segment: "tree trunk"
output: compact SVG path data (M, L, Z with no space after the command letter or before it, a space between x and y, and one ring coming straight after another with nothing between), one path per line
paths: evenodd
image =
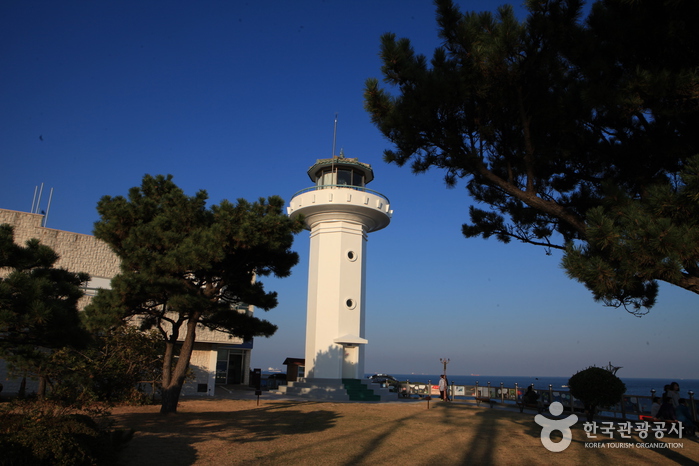
M46 394L47 381L47 377L43 375L39 376L39 383L37 395L39 399L44 399Z
M21 381L20 386L18 392L18 397L22 399L23 398L25 398L26 394L26 376L24 376Z
M182 386L176 384L172 384L167 387L164 386L162 390L161 408L160 413L165 414L176 413Z
M596 405L592 405L587 407L586 414L587 422L592 423L597 410L597 406Z
M177 363L170 379L167 384L163 382L161 414L176 413L179 399L191 357L195 340L196 328L200 315L199 313L194 313L187 323L187 333L180 351L179 357Z
M166 341L165 346L165 351L163 359L162 372L162 386L165 387L170 385L171 379L172 363L175 352L176 341Z

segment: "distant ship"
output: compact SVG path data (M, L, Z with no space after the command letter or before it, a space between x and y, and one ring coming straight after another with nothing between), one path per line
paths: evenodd
M470 374L472 376L480 376L480 374L472 374L474 373Z

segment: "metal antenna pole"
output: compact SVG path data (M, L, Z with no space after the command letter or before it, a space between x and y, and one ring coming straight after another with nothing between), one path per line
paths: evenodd
M51 202L54 188L52 187L50 191L50 192L46 213L43 220L43 226L46 227L47 222L51 205Z
M336 156L335 155L336 145L337 122L338 122L338 115L336 112L335 116L334 125L333 142L332 153L332 157Z
M43 191L44 183L41 183L41 187L39 193L35 209L36 210L31 213L38 213L39 211L41 199Z
M30 213L34 213L36 200L37 196L38 186L35 186L35 190L34 192L32 204L31 208Z

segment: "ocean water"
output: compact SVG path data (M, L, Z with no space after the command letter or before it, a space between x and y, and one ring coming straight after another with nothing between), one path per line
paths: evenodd
M550 384L554 390L568 390L567 386L569 377L548 377L544 376L536 377L512 376L452 375L446 373L450 384L471 386L475 385L486 386L490 382L491 387L499 388L502 382L505 388L514 388L515 382L520 387L526 387L533 384L536 390L548 390ZM680 385L680 395L685 398L689 398L688 392L693 390L695 398L699 399L699 379L675 379L671 380L650 378L625 378L622 373L616 375L626 384L626 395L639 395L650 396L653 388L656 392L657 397L663 393L664 385L676 382ZM430 382L435 385L439 382L440 374L390 374L399 380L417 383L426 383Z

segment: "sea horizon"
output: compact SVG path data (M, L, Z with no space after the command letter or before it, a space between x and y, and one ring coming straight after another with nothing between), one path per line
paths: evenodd
M492 387L499 388L501 383L504 388L514 388L515 384L519 387L525 387L533 385L536 390L568 390L568 381L571 376L564 377L560 376L512 376L490 375L454 375L446 373L450 384L472 386L476 385L487 386L489 382ZM699 396L699 379L689 379L677 378L673 379L642 377L625 377L621 374L615 374L626 384L626 394L635 395L651 396L655 389L655 396L660 396L663 392L664 386L676 381L680 386L680 395L688 399L690 390L695 396ZM413 373L407 374L387 373L400 381L409 381L413 383L419 383L436 385L441 374L423 374ZM365 374L366 378L374 374Z
M448 372L448 377L488 377L493 378L502 377L513 378L511 377L533 378L568 378L572 377L572 374L568 376L542 375L509 375L505 376L501 375L479 374L452 374ZM435 376L440 377L441 373L404 373L382 372L368 372L364 375L367 377L377 374L383 374L395 376L397 375L406 376L410 375L413 376ZM627 377L625 378L640 379L667 380L664 377ZM675 377L670 381L685 380L699 380L699 378L689 378ZM622 379L625 377L621 374L617 374L618 377Z

